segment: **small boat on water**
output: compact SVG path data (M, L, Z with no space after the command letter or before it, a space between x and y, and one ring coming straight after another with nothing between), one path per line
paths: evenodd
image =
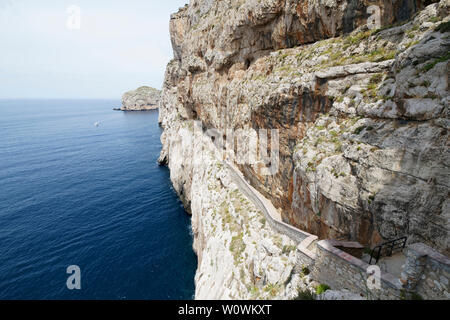
M96 122L95 121L94 126L99 127L100 123L101 122Z

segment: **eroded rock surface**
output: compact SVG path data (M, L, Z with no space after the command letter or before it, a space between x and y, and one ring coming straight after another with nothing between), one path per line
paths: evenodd
M231 205L224 195L214 201L205 198L207 183L193 174L188 165L194 157L189 144L183 146L180 130L194 120L200 121L204 129L216 128L225 134L227 128L279 129L279 169L274 176L262 175L261 164L269 165L265 158L256 163L239 165L240 169L251 184L278 207L284 221L317 235L322 239L334 238L358 241L367 246L407 234L410 242L420 241L448 254L450 160L448 130L450 34L448 30L450 1L374 1L382 10L382 29L368 29L366 22L368 1L275 1L193 1L171 17L171 33L175 59L168 64L161 102L160 122L164 129L160 162L169 164L174 187L193 216L197 252L200 256L208 249L208 258L222 257L225 236L213 236L202 226L205 220L217 226L222 220L214 220L211 215L224 203ZM220 289L235 269L219 267L219 273L201 258L198 274L216 274L218 284L213 295L206 287L211 283L197 275L197 296L232 297ZM256 251L246 253L254 255L265 242L251 231ZM249 297L243 286L238 285L238 277L234 277L241 297ZM221 186L225 195L234 190L222 181ZM234 211L230 224L245 217ZM214 171L202 170L202 179L207 179ZM209 202L206 209L198 205L199 198ZM232 259L225 258L216 263L232 265ZM276 277L266 274L266 279L273 281ZM234 145L235 152L239 152L239 145Z

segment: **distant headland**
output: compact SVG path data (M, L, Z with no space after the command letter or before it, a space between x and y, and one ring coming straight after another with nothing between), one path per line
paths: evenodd
M121 108L114 108L114 110L127 111L141 111L154 110L159 108L159 103L161 95L161 91L151 87L146 86L142 86L135 90L129 91L122 95L122 104Z

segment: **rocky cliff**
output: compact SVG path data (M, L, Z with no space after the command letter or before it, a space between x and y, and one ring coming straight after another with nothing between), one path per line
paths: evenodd
M160 162L168 164L175 189L192 215L196 251L200 259L196 280L198 297L264 297L274 288L273 297L290 297L294 272L285 279L295 253L289 253L290 242L257 222L260 216L225 177L227 173L220 166L222 158L204 137L208 129L215 128L231 147L232 154L238 154L243 147L238 141L229 143L231 132L240 129L276 129L279 141L276 159L262 156L250 163L239 163L239 168L249 182L277 207L284 221L323 238L333 238L359 241L368 246L406 234L410 242L421 241L443 252L449 253L448 232L450 218L449 201L449 93L448 88L450 48L449 18L450 0L432 1L413 0L389 1L237 0L231 1L193 0L171 17L170 24L174 56L167 68L161 103L160 122L164 129ZM371 12L380 13L376 29L370 23ZM197 157L204 154L211 156L207 162L196 162ZM201 129L196 138L193 121L199 121ZM274 174L268 174L264 167L276 167ZM281 250L270 249L274 243Z
M121 110L126 111L137 111L158 109L161 93L161 91L147 86L142 86L135 90L127 92L122 96L122 105Z

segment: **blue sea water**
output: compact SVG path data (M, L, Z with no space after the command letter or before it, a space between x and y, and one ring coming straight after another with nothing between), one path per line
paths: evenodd
M157 123L158 111L125 113L111 110L121 101L91 100L0 100L0 299L191 299L194 293L194 275L197 263L192 247L192 236L190 232L190 219L183 208L171 186L168 169L157 165L156 161L161 147L160 140L161 131ZM65 284L69 275L65 271L72 264L81 268L81 290L69 290ZM97 128L94 122L101 122Z

